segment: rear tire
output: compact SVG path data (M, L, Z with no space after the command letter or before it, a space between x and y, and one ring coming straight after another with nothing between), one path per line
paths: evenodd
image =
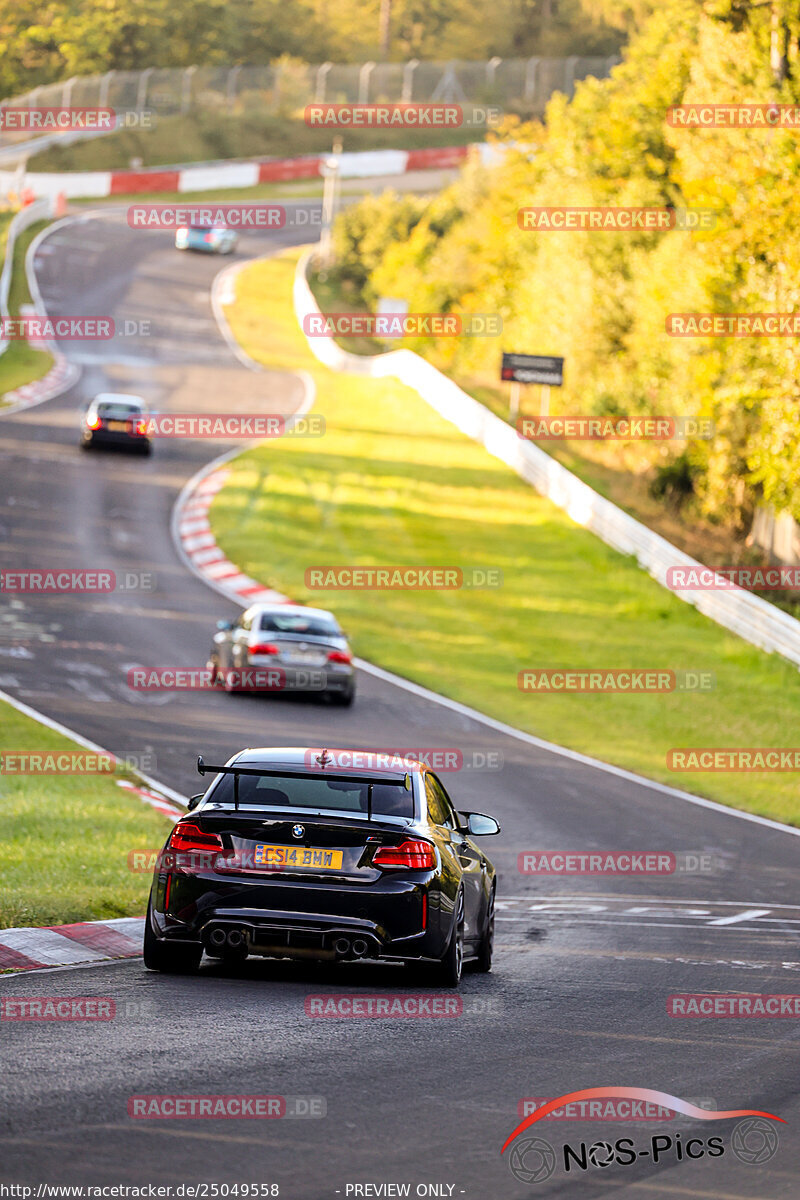
M459 890L456 906L456 913L453 927L447 949L435 973L436 981L440 986L447 988L457 988L460 984L463 970L464 954L464 896L463 891Z
M491 972L492 964L495 924L495 887L492 887L488 904L487 916L483 934L477 952L476 971L480 973Z
M344 707L349 707L353 704L355 696L355 689L353 688L343 692L336 692L332 691L327 693L328 700L333 706Z
M143 948L143 958L145 967L149 970L164 973L184 974L196 971L199 965L203 950L199 946L162 942L157 939L152 929L151 920L151 903L149 900L146 919Z

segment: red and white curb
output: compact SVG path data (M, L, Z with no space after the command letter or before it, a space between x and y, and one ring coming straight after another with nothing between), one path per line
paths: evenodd
M32 927L0 930L0 970L27 970L88 964L115 959L135 958L141 955L144 926L144 918L119 918L104 921L86 922L50 927Z
M174 526L182 555L196 574L216 590L246 607L252 603L290 603L289 598L276 590L267 588L245 574L227 558L216 542L208 518L208 513L213 500L230 474L228 467L222 466L195 477L184 490L176 505Z
M61 352L48 347L55 360L54 365L46 375L40 379L6 393L2 397L2 405L0 415L4 416L35 406L68 390L79 379L80 369L69 361Z
M26 173L24 184L36 197L99 198L130 194L168 192L188 193L224 188L246 188L265 183L321 178L320 167L329 155L315 155L245 161L189 164L168 169L156 169L94 172ZM399 175L418 170L455 168L461 165L473 149L486 162L499 152L491 143L410 150L382 150L347 152L339 156L340 178L364 178ZM0 170L0 191L18 187L16 172Z
M145 919L136 917L87 922L55 926L0 929L0 971L21 970L76 966L117 959L137 957L141 955ZM173 821L186 814L182 795L146 776L142 776L142 785L119 779L118 785L132 793ZM0 700L16 710L89 750L114 757L107 750L82 735L34 709L5 691L0 690Z
M136 795L145 803L156 809L163 815L174 821L185 815L183 810L170 803L159 793L149 789L140 787L126 780L117 780L118 785L127 791Z
M4 394L0 399L0 416L6 416L30 408L61 395L70 389L81 375L81 368L69 360L61 351L55 342L28 340L31 347L49 352L54 360L53 365L45 376ZM27 251L25 262L26 279L33 303L20 306L21 315L47 315L36 276L34 263L35 255L42 240L70 218L62 219L45 227L34 239Z

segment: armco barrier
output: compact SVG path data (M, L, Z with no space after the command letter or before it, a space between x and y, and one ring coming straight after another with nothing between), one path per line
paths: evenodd
M0 275L0 315L4 318L9 317L8 303L13 263L14 248L17 236L27 228L38 221L52 217L52 205L49 199L41 199L22 209L15 215L9 226L5 250L5 257ZM8 339L0 337L0 356L8 347Z
M491 412L416 353L405 349L370 357L355 355L340 348L332 338L311 338L307 341L314 356L332 369L373 377L394 377L414 389L437 412L511 468L580 524L619 552L635 556L640 566L648 571L664 587L669 566L698 567L702 565L594 491L541 449L519 437L514 428ZM694 606L702 613L750 643L800 665L800 622L762 599L738 588L727 591L686 590L675 594ZM311 251L299 262L294 285L295 312L302 328L304 317L320 312L306 278L312 257Z

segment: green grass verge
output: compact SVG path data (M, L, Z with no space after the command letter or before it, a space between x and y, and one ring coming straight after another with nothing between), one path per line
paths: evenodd
M260 113L228 114L200 111L189 116L158 117L152 129L130 129L64 146L52 146L29 160L28 169L35 172L56 171L127 170L132 159L141 159L144 167L170 166L180 163L290 156L331 152L333 136L340 133L345 151L381 149L414 149L472 143L486 140L486 129L476 127L413 129L369 129L336 130L307 126L301 114L289 116Z
M657 584L631 560L611 550L430 409L414 392L394 381L372 381L333 373L312 358L292 312L291 291L296 252L248 266L238 277L236 302L226 310L234 333L247 353L272 368L308 369L318 386L317 409L328 421L325 438L267 443L233 461L229 480L211 506L211 524L222 549L246 573L303 601L334 609L351 636L359 656L529 732L727 804L792 823L800 823L796 778L791 774L674 774L665 767L669 748L687 746L790 746L796 743L800 698L797 670L779 658L761 652L711 622ZM303 582L309 565L346 564L499 566L505 580L503 588L471 592L311 591ZM525 694L517 689L517 672L525 667L672 668L713 672L717 684L712 692L635 695ZM532 778L531 802L549 802ZM359 738L356 706L352 734Z
M150 873L128 870L128 852L137 849L160 849L170 828L169 820L120 787L111 775L16 775L0 773L0 822L3 834L0 844L0 928L35 926L144 915L151 879ZM0 701L0 753L81 751L81 746Z
M2 407L4 394L46 376L53 364L53 358L48 352L35 349L23 340L10 341L7 351L0 356L0 407ZM32 303L24 266L28 248L35 237L49 222L41 221L26 229L15 241L12 274L9 295L9 311L12 316L19 315L21 304ZM3 221L1 236L4 251L11 214L2 213L0 217Z

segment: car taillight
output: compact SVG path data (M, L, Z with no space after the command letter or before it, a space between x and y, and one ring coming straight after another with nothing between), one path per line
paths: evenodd
M373 856L372 865L383 868L402 869L434 869L436 865L434 849L430 843L420 840L407 840L396 846L381 846Z
M194 823L179 821L174 828L169 840L169 849L177 851L189 851L196 850L208 851L223 850L223 844L219 835L205 832Z
M277 645L270 643L257 643L250 646L248 652L251 655L278 655L280 651Z
M351 654L347 651L334 650L328 654L328 661L338 663L349 663L353 660Z
M206 233L203 238L204 242L208 244L212 243L214 239L214 235L211 233Z
M93 420L87 419L86 423L88 428L92 430L95 430L101 427L102 421L99 416L95 416Z
M146 432L146 423L143 419L138 419L133 422L133 428L132 432L137 435L144 435Z

